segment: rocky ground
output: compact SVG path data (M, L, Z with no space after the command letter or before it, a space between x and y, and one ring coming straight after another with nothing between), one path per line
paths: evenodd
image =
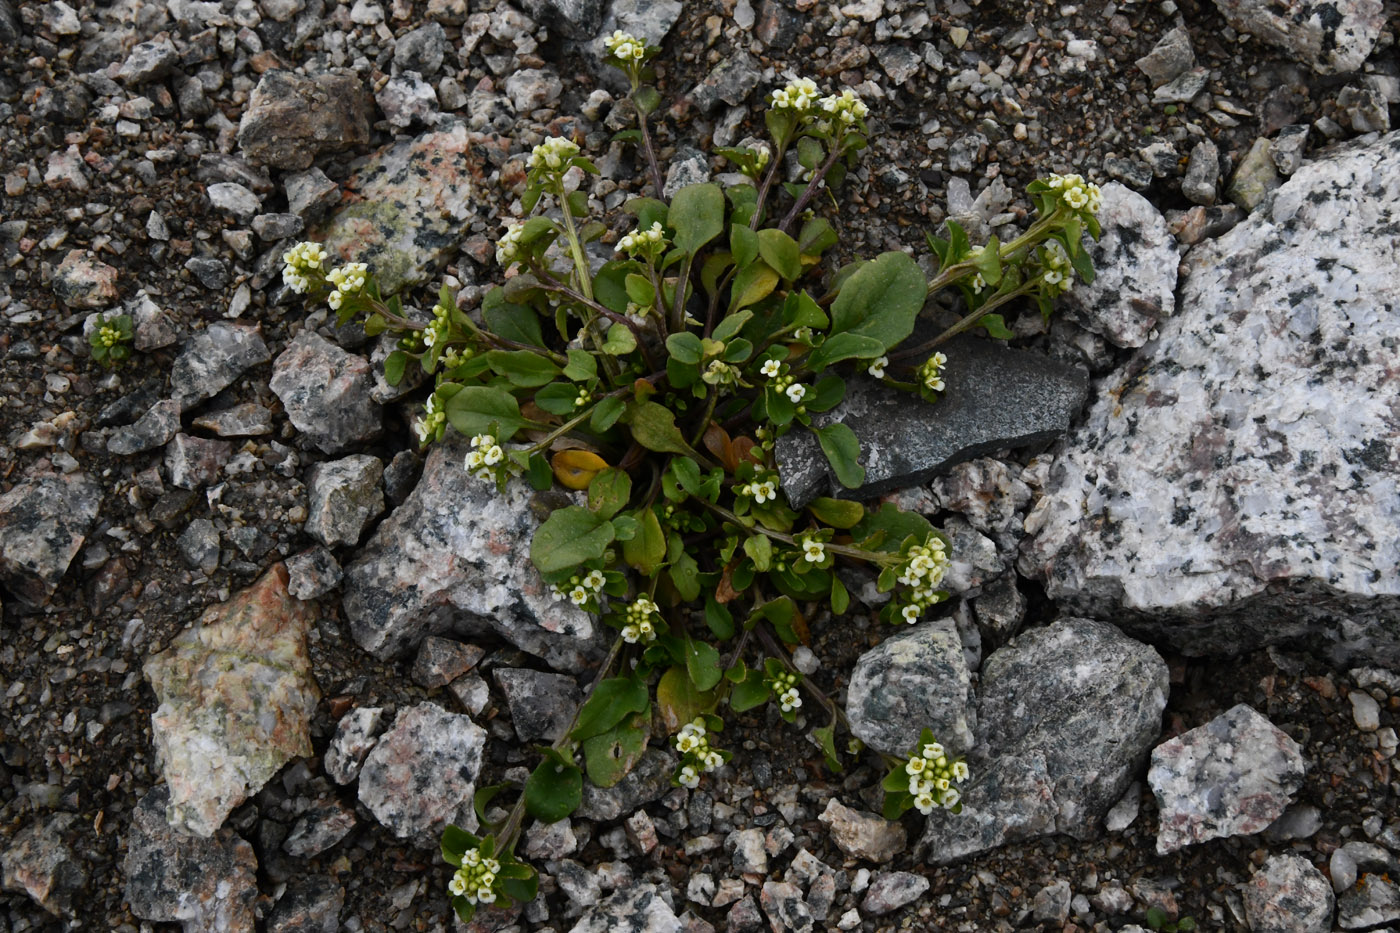
M1369 930L1400 922L1400 827L1395 808L1400 639L1396 235L1400 214L1400 138L1387 134L1400 91L1393 3L1217 0L1078 4L616 0L355 1L0 2L0 586L0 933L58 929L344 931L451 928L437 829L465 815L473 787L518 775L567 710L597 643L587 617L559 615L521 566L533 518L524 496L497 500L461 476L457 454L417 455L409 428L423 395L375 376L383 347L287 296L278 279L285 245L309 234L374 266L424 308L444 275L472 301L497 278L491 243L519 206L525 153L545 136L573 132L600 163L592 204L609 210L643 187L630 152L607 141L626 121L596 39L619 25L660 42L661 142L676 184L724 169L702 153L758 130L765 92L796 73L855 88L872 107L873 146L832 216L848 256L912 247L948 215L982 235L1025 218L1024 183L1049 171L1080 171L1107 186L1099 282L1074 291L1050 326L1026 313L1010 348L982 341L953 356L950 394L936 414L859 391L840 413L883 455L871 487L931 516L955 538L955 598L944 617L895 633L860 612L814 621L811 651L796 658L874 747L905 751L908 725L934 722L975 771L962 817L878 822L880 774L867 762L832 776L802 733L760 709L726 731L735 762L695 792L673 789L660 741L630 779L561 824L530 829L523 851L544 873L543 897L520 912L485 914L480 930L1124 929L1155 907L1207 929ZM134 358L112 371L92 360L85 335L96 312L125 310L135 321ZM820 488L794 437L784 485Z

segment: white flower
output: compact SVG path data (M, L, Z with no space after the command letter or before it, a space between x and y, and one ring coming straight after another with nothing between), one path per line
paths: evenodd
M915 805L922 815L930 815L934 810L936 805L932 796L926 792L916 796L914 801Z
M781 370L781 365L778 360L770 359L765 362L760 368L761 374L766 377L773 378L779 375Z
M717 770L724 762L723 757L719 752L711 750L705 753L703 759L704 767L707 772Z
M307 273L314 270L320 270L327 255L321 244L310 241L304 241L295 245L283 254L283 280L295 293L302 294L310 287L310 277Z
M813 109L819 92L815 81L805 78L799 78L792 81L783 89L773 92L770 99L773 107L777 109L790 109L803 112Z
M802 539L802 545L804 552L804 559L810 563L819 563L823 561L825 557L824 546L822 542L809 539Z
M913 624L917 622L921 615L921 609L915 605L907 605L900 610L901 614L907 624Z
M945 756L945 751L941 743L933 742L923 746L922 751L923 757L935 761Z
M572 603L577 606L582 607L588 602L590 595L587 589L580 585L573 587L569 592L569 598Z
M530 169L545 168L554 172L560 170L566 161L579 154L580 148L572 140L562 137L552 137L534 147L526 163Z
M802 701L800 695L795 687L791 687L779 695L780 708L784 712L790 712L802 707Z
M507 227L506 233L497 241L496 256L497 262L505 267L516 261L519 249L519 243L524 227L524 222L511 222Z
M908 775L920 775L924 771L926 764L922 758L916 757L911 757L906 764L905 770Z
M477 890L477 897L481 904L490 904L497 900L494 892L490 887L484 886Z
M839 95L831 95L820 100L820 106L823 111L844 125L849 126L868 115L868 108L851 89L847 88Z
M450 893L457 896L463 895L466 890L466 883L459 873L453 876L448 885Z
M942 803L943 807L951 809L960 801L960 792L955 788L951 788L944 792Z
M868 374L874 378L881 379L885 378L885 372L889 362L889 357L883 355L872 362L867 369Z
M794 384L786 388L785 393L792 403L798 404L802 401L806 394L806 387L800 384Z
M754 499L757 503L761 504L776 499L777 485L772 479L751 485L749 488Z
M944 391L946 387L942 375L942 368L947 362L946 356L940 352L936 352L921 366L919 372L923 385L929 390L939 392Z
M606 581L605 575L600 570L594 569L584 578L583 585L596 592L601 590Z
M952 764L952 772L954 779L960 783L968 779L970 775L969 768L965 762L959 761Z
M691 789L698 787L699 783L699 775L693 766L685 765L681 770L678 776L678 782L684 787Z
M503 449L498 445L492 445L485 453L483 459L485 464L489 466L493 466L501 462L504 457Z

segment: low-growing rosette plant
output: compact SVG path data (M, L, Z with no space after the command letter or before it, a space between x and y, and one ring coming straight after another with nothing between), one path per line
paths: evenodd
M320 245L305 242L286 252L285 282L292 290L329 303L342 323L359 316L371 335L388 332L399 340L384 369L395 385L412 365L434 381L414 431L425 446L454 431L467 441L462 468L483 482L568 490L574 502L552 510L532 538L531 560L558 600L596 615L616 636L566 734L547 748L523 788L487 787L477 792L476 809L490 834L481 839L454 827L443 836L454 906L467 919L479 905L532 895L533 871L512 856L525 817L553 823L578 807L585 778L605 788L624 778L660 731L677 755L673 783L691 789L732 757L720 744L725 709L740 713L770 703L791 724L821 708L811 737L833 771L843 767L836 739L844 713L794 667L790 651L808 640L808 620L818 613L846 614L852 606L844 571L863 565L874 571L888 623L915 623L947 597L948 541L920 514L826 496L795 508L783 492L775 441L792 428L813 431L839 482L855 490L865 480L859 445L850 427L813 421L842 402L851 373L862 373L936 403L945 390L943 343L972 327L1010 337L997 308L1024 299L1048 312L1073 275L1093 277L1082 236L1096 235L1097 188L1077 176L1053 176L1030 187L1038 218L1015 239L974 246L957 223L928 241L937 270L931 281L904 251L836 265L837 230L812 205L839 188L868 142L867 107L849 88L826 96L813 80L797 79L772 93L765 117L769 140L716 151L735 166L742 184L691 184L667 200L648 121L660 104L647 64L658 50L621 31L604 42L608 61L628 75L638 127L619 136L636 144L654 193L626 201L618 218L591 216L586 180L598 170L572 138L549 138L530 152L521 203L527 216L506 221L495 252L505 280L471 308L444 285L426 318L380 292L372 270L357 262L331 269ZM928 732L909 758L890 758L887 815L956 804L967 766L946 756ZM920 346L906 347L920 313L944 290L953 290L963 309L958 322ZM612 259L591 264L587 246L597 240L612 244ZM511 807L487 812L491 800L516 792Z

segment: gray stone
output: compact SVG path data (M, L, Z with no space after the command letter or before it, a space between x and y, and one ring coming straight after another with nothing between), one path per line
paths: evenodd
M364 145L369 141L372 104L361 80L357 76L325 73L313 77L298 75L288 71L272 70L263 74L251 95L238 128L237 141L244 155L254 163L287 170L308 169L318 155L328 152L341 152Z
M646 40L650 45L661 46L683 11L683 4L677 0L614 0L608 7L602 26L595 34L596 38L589 47L596 54L601 54L603 50L602 40L617 28ZM614 72L610 67L605 72Z
M1306 149L1310 127L1306 124L1291 124L1281 128L1271 142L1270 155L1279 174L1287 177L1293 175L1301 165Z
M568 933L680 933L684 928L680 920L658 891L655 885L650 883L640 883L626 887L585 912Z
M1232 27L1288 51L1297 61L1309 65L1319 74L1341 74L1357 71L1376 45L1385 21L1382 0L1294 0L1281 4L1258 0L1215 0L1216 5Z
M1379 727L1379 704L1372 696L1359 690L1354 690L1347 695L1352 707L1354 722L1359 730L1365 732L1375 732Z
M674 755L660 749L650 748L643 753L634 769L612 788L601 788L588 781L584 782L582 802L574 816L578 818L606 822L620 819L672 791L671 777L678 763Z
M505 81L505 92L518 114L524 115L543 108L556 106L563 91L563 83L553 70L531 69L522 69L511 74Z
M525 0L522 4L525 10L536 22L548 24L550 30L572 39L584 39L596 35L602 20L603 0Z
M1203 726L1193 729L1153 749L1148 781L1159 803L1158 853L1164 855L1188 845L1226 836L1251 834L1263 830L1282 814L1301 785L1306 766L1297 743L1250 707L1240 704Z
M942 529L949 540L949 566L942 587L966 597L979 596L983 585L1003 575L1009 566L1011 557L998 552L995 543L975 530L963 518L951 516L944 521Z
M323 760L323 766L328 776L338 784L347 785L358 776L365 757L377 742L383 711L380 707L358 707L341 717Z
M430 689L447 685L467 672L479 662L486 652L481 647L435 636L428 636L422 641L411 673L413 680L421 686Z
M881 43L874 48L875 56L882 68L896 86L902 85L921 71L924 66L923 58L912 49L899 45Z
M751 895L746 895L732 905L727 915L726 926L728 933L746 933L762 926L763 918Z
M1068 917L1071 899L1071 888L1069 882L1061 879L1039 890L1033 900L1032 911L1035 919L1063 925Z
M256 878L257 862L251 845L226 828L208 838L187 834L171 826L165 819L170 800L169 788L161 785L148 792L136 806L128 832L124 864L125 896L133 914L142 919L163 922L180 922L188 933L253 933L258 892Z
M296 858L312 858L340 842L358 823L352 808L334 798L316 804L300 815L282 846L284 851Z
M1015 573L1008 573L982 586L982 594L971 602L983 643L995 646L1004 644L1019 631L1025 618L1028 604L1026 597L1020 591Z
M200 569L207 575L212 575L219 565L220 551L220 541L218 531L210 520L203 518L192 520L177 540L177 548L187 565L193 569Z
M307 170L287 175L284 182L289 211L308 222L315 220L340 201L341 197L339 186L328 178L320 169L314 167Z
M1182 182L1182 194L1193 203L1208 206L1215 204L1217 197L1217 188L1220 175L1219 150L1214 143L1207 139L1199 142L1193 147L1186 172Z
M291 758L311 755L310 720L319 697L305 640L312 620L302 605L288 597L286 569L278 563L256 583L226 603L210 608L196 625L177 636L165 650L146 660L143 670L160 704L152 715L153 743L171 796L168 817L173 826L207 838L217 831L231 810L261 788Z
M764 843L764 830L756 828L749 828L730 832L724 842L725 847L731 854L732 871L738 875L748 874L765 875L768 870L768 856Z
M1263 832L1263 837L1270 842L1285 842L1294 840L1312 838L1324 824L1320 809L1310 804L1297 804L1292 806Z
M251 191L239 184L230 182L221 182L207 186L206 193L214 209L230 215L238 220L247 224L260 210L260 199Z
M337 933L341 928L339 919L345 898L345 889L329 877L308 876L293 879L273 908L267 923L268 933Z
M497 668L494 673L495 680L506 700L517 736L524 743L551 743L562 737L570 725L582 699L582 692L575 681L568 676L515 668Z
M221 437L245 437L271 434L274 429L271 412L257 402L246 402L224 409L207 413L193 419L192 426L210 431Z
M690 92L690 101L703 113L709 113L716 109L721 102L734 106L740 106L761 82L762 70L757 60L746 52L738 50L715 66L706 78Z
M1046 628L1032 629L990 655L982 666L982 701L978 710L977 745L990 751L991 761L974 760L960 815L940 810L929 816L921 848L942 865L1002 844L1056 831L1087 839L1097 831L1097 823L1123 795L1158 735L1168 690L1167 666L1152 648L1131 640L1107 623L1067 617ZM1017 762L1025 762L1025 774L1018 774Z
M179 63L179 54L168 39L143 42L135 45L116 73L116 78L129 87L136 87L168 76Z
M523 851L524 856L529 859L557 859L572 855L578 849L578 841L570 819L566 818L557 822L548 824L535 822L526 830Z
M315 599L328 593L339 585L343 577L343 570L332 554L323 547L315 547L287 559L286 564L289 574L288 593L295 598L303 601Z
M196 178L207 185L222 182L230 182L239 184L259 195L268 195L275 189L266 168L252 165L244 159L228 153L210 152L200 156L196 168Z
M318 448L327 453L336 453L376 437L381 431L381 408L370 399L373 382L371 367L363 358L345 351L311 331L302 331L274 361L270 387L282 402L290 421Z
M1074 612L1116 619L1127 631L1191 654L1236 653L1275 643L1301 643L1341 660L1362 657L1384 664L1400 664L1400 642L1392 621L1400 599L1400 553L1392 545L1400 508L1390 494L1400 476L1394 409L1400 402L1400 385L1390 376L1400 365L1400 347L1354 336L1387 329L1400 305L1400 283L1389 273L1400 200L1400 135L1392 134L1373 146L1351 148L1304 166L1253 215L1223 237L1190 251L1183 264L1180 309L1148 352L1105 381L1104 392L1052 463L1042 497L1028 518L1019 567L1026 576L1044 580L1049 597Z
M170 382L172 396L185 409L191 408L228 387L247 369L268 361L272 357L257 328L216 321L189 339L171 367Z
M357 544L366 525L384 511L385 503L380 483L384 464L376 457L368 455L354 455L340 460L325 462L313 466L308 476L309 516L304 527L308 534L323 544L329 546Z
M207 289L213 291L220 291L228 285L229 279L228 269L221 260L211 257L193 257L185 262L184 269L189 272Z
M1389 879L1378 875L1367 875L1365 885L1359 885L1340 896L1337 903L1337 924L1344 930L1368 928L1400 920L1400 886Z
M1275 855L1242 888L1246 916L1251 933L1328 933L1332 928L1334 896L1326 877L1305 858L1299 855Z
M448 713L435 704L425 702L401 711L365 759L359 774L358 797L378 821L400 838L437 836L449 822L471 830L478 824L472 805L486 733L466 715Z
M177 487L187 489L196 489L213 483L232 452L231 442L198 437L177 433L170 441L166 449L165 462L170 482Z
M522 481L512 481L501 496L493 484L470 476L462 465L468 446L464 439L450 438L433 446L418 486L406 502L383 521L348 569L343 605L356 642L380 658L410 654L426 635L450 633L465 637L491 632L565 670L579 670L602 652L601 631L588 614L554 598L528 559L529 542L541 520L530 505L534 495Z
M1368 133L1372 132L1387 133L1391 127L1389 112L1389 104L1384 94L1371 88L1348 86L1341 91L1337 99L1337 104L1347 116L1353 130L1358 133Z
M440 111L436 93L432 86L415 71L405 71L391 76L376 93L375 99L390 125L400 130L407 129L415 123L430 124L435 122Z
M838 422L849 424L859 441L866 473L865 484L844 496L867 499L900 488L922 484L955 464L1005 449L1046 443L1062 434L1083 405L1088 389L1087 372L1034 352L1008 349L986 339L956 338L940 348L949 359L943 371L948 391L933 405L915 396L886 388L861 374L849 380L846 400L831 412L814 416L813 423L819 427ZM796 508L831 489L841 490L813 433L797 427L780 439L776 450L784 492Z
M477 673L473 671L457 678L448 685L449 690L467 712L474 716L482 716L490 702L490 690L484 679Z
M448 44L446 33L441 23L432 22L406 33L398 38L395 43L393 66L396 72L415 72L426 78L432 77L441 69Z
M82 472L66 474L44 472L27 476L0 497L0 582L21 602L31 606L42 606L51 597L96 520L102 499L102 486Z
M68 252L65 257L53 271L52 287L56 296L68 307L76 309L95 309L107 307L115 302L119 297L115 282L118 275L117 269L98 260L95 254L85 250L75 249Z
M880 753L904 756L917 744L923 729L928 727L953 756L961 753L973 746L970 675L965 662L960 637L952 620L942 619L917 624L890 637L860 657L851 675L846 708L852 734Z
M27 894L33 901L55 916L71 916L74 912L74 897L78 897L80 905L89 876L63 838L78 819L75 813L58 813L35 821L14 836L0 856L0 876L5 890Z
M847 856L878 863L888 862L907 847L906 833L901 823L888 821L878 816L849 808L833 797L818 818L829 829L834 843Z
M1242 157L1226 192L1228 198L1246 212L1252 212L1264 199L1268 193L1279 186L1280 179L1270 156L1270 140L1261 137L1255 141L1250 150Z
M1020 478L1021 469L992 458L983 458L956 464L945 474L934 479L929 488L941 508L960 513L978 531L996 538L999 543L1019 540L1024 511L1032 498L1031 488Z
M705 154L696 150L686 149L680 151L673 157L667 170L663 193L667 200L672 199L680 189L691 185L707 183L710 179L709 162Z
M1063 306L1080 325L1122 347L1141 347L1158 323L1174 314L1179 251L1163 216L1146 198L1115 182L1102 187L1103 204L1098 216L1103 230L1099 241L1085 240L1096 271L1094 283L1077 282L1062 299Z
M577 862L569 859L562 859L548 864L549 871L559 889L578 907L585 908L594 906L601 898L601 886L597 877Z
M1115 804L1109 810L1104 819L1105 829L1110 832L1120 832L1135 822L1140 810L1142 789L1140 782L1134 781Z
M1157 88L1154 93L1152 103L1157 104L1188 103L1203 91L1209 79L1209 69L1202 67L1196 67L1185 71L1169 82Z
M116 430L108 439L107 446L108 452L120 456L128 456L162 446L175 436L181 425L181 407L179 401L165 400L157 403L133 424Z
M304 229L304 220L295 213L265 213L253 217L251 226L260 239L269 242L300 235Z
M814 915L804 899L802 890L795 883L785 882L765 881L760 891L760 904L774 931L790 930L796 933L807 933L814 928Z
M872 881L861 904L862 911L869 915L881 916L912 903L929 890L930 881L922 875L901 871L878 873Z
M1147 55L1137 60L1136 65L1149 79L1154 88L1164 85L1194 67L1196 61L1189 34L1184 27L1176 27L1166 34Z
M133 345L137 350L146 351L157 349L173 344L179 338L171 316L153 301L145 292L141 290L132 301L127 304L125 310L132 317L133 329Z

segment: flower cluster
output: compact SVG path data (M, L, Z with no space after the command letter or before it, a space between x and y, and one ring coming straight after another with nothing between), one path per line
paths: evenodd
M596 611L598 596L602 590L606 581L603 571L593 569L585 575L574 574L566 583L554 584L554 600L560 601L566 598L574 605L588 611Z
M675 779L682 786L692 790L698 786L700 773L714 771L725 763L726 759L725 753L710 746L704 718L700 717L682 727L674 739L675 748L684 757Z
M497 242L496 251L497 263L507 268L517 260L519 251L519 243L524 227L523 222L510 222L505 233Z
M454 874L448 885L451 895L464 897L471 904L492 904L496 899L494 887L501 866L499 861L488 856L484 857L479 849L473 848L467 850L463 855L461 865Z
M819 105L826 117L822 122L821 129L829 134L834 126L839 132L852 127L868 115L869 109L851 89L847 88L839 95L831 95L821 99Z
M653 222L649 228L644 230L640 226L634 231L621 237L615 248L615 252L625 252L633 256L642 253L650 258L654 258L664 250L666 241L663 228L661 222Z
M1076 211L1086 210L1091 214L1097 214L1101 207L1101 191L1096 184L1086 182L1080 174L1061 175L1052 173L1045 181L1050 188L1060 192L1062 201Z
M331 310L339 310L345 298L358 294L365 286L367 274L367 267L365 263L351 262L331 270L325 278L335 286L327 300Z
M1046 242L1040 253L1043 265L1041 278L1046 296L1052 298L1066 291L1072 284L1073 272L1071 262L1062 244L1057 240L1052 239Z
M472 450L465 456L465 469L479 478L485 479L494 478L497 469L506 459L504 450L497 442L493 435L479 434L471 438Z
M904 560L899 566L898 582L909 589L908 602L898 611L904 621L910 624L917 622L927 608L941 601L943 596L937 589L945 577L950 565L945 543L941 537L930 534L924 543L911 546L904 556Z
M814 80L806 78L799 78L792 81L785 87L772 93L771 98L771 105L776 109L789 109L801 112L811 111L818 102L819 90Z
M909 793L914 797L914 804L924 816L931 814L936 807L953 808L960 801L961 793L953 784L964 782L969 776L969 770L963 759L950 760L943 746L936 741L924 744L906 763L905 772L908 776Z
M422 418L418 422L414 428L422 445L439 439L445 431L446 421L446 415L439 402L438 396L435 392L427 400Z
M621 62L640 61L644 59L646 54L646 42L619 29L604 39L604 45L612 56Z
M738 368L721 360L712 360L701 375L702 381L709 385L720 386L738 384L740 375Z
M439 302L432 309L433 320L423 329L421 338L426 348L431 349L438 345L447 338L450 328L450 310Z
M943 392L946 388L942 371L947 362L947 358L942 352L936 352L919 367L918 376L922 388L930 392Z
M655 621L659 616L659 606L645 595L639 595L625 610L621 636L627 644L649 643L655 640L657 633Z
M751 482L742 484L736 487L736 491L739 495L751 497L755 503L761 505L767 502L776 500L779 487L779 474L775 471L768 471L758 476Z
M795 381L795 377L786 374L787 367L776 360L769 359L760 368L760 373L771 380L775 389L784 393L794 405L800 405L807 394L807 387Z
M527 161L528 168L533 171L542 169L551 172L559 172L564 169L569 160L578 155L580 151L579 146L571 140L563 137L552 137L534 147Z
M105 347L111 348L122 342L126 337L119 327L109 324L104 324L98 329L95 340Z
M798 674L793 672L778 670L765 677L765 681L776 697L783 713L790 713L802 707L802 701L797 688L800 678Z
M283 282L297 294L303 294L311 287L313 278L321 275L327 254L321 244L310 241L303 241L288 249L283 255Z

